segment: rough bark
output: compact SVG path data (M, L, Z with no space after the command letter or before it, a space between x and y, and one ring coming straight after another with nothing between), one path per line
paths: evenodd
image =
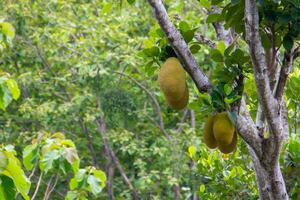
M108 194L109 200L115 200L115 198L113 189L113 185L114 169L114 165L112 161L111 161L107 164L106 169L107 178L106 185L106 189Z

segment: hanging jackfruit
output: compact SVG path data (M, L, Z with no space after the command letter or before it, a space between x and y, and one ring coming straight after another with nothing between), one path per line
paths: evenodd
M218 145L218 144L214 136L213 132L214 116L209 116L205 123L203 133L203 140L206 145L210 148L212 149L217 147Z
M188 90L186 82L186 78L185 71L177 58L173 57L167 59L165 63L162 66L158 75L158 80L160 87L166 98L167 102L169 106L175 109L181 109L185 107L187 105L188 101Z
M225 154L228 154L232 152L236 149L237 141L237 133L235 132L231 143L228 145L224 145L220 144L218 147L221 152Z
M230 145L233 139L235 128L228 116L227 112L221 112L223 113L219 113L215 116L214 121L213 130L214 136L219 145Z
M174 109L179 110L185 108L188 102L189 98L188 88L187 85L183 96L178 100L173 100L172 98L168 97L166 97L167 102L170 107Z

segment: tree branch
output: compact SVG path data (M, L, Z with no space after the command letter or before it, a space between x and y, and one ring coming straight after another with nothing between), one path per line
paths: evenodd
M283 64L281 69L279 78L277 86L275 92L275 98L280 102L282 99L284 92L284 90L287 80L289 74L293 64L293 53L290 51L286 51L284 55Z
M281 121L278 111L277 113L278 108L278 104L272 93L269 82L269 79L267 75L267 67L264 49L263 49L259 33L259 21L258 23L259 18L255 0L246 0L245 7L245 20L246 34L246 38L251 56L257 90L258 90L258 98L268 123L270 127L271 132L276 135L281 135L282 125Z
M260 144L261 138L258 137L258 135L257 130L253 121L247 108L246 109L246 104L244 98L241 101L241 103L239 109L239 113L237 116L237 127L236 127L238 132L243 139L255 152L258 156L261 156L262 155L261 148L261 142Z
M213 41L207 38L203 35L201 33L197 32L194 37L195 37L195 38L199 43L204 44L210 47L211 48L216 48L216 43Z
M124 181L128 186L131 192L132 198L134 200L138 200L139 198L137 193L133 185L128 177L125 172L122 166L114 152L107 138L105 121L103 116L99 116L101 117L97 118L96 122L98 130L98 131L103 141L104 145L105 148L112 160L115 165L119 171ZM98 107L102 108L101 107L101 104L99 98L97 102Z
M223 40L226 44L228 47L233 41L233 40L231 36L231 30L225 30L224 25L220 22L214 22L213 25L214 28L218 38L221 40ZM208 12L212 13L221 13L220 9L216 6L214 4L211 8L211 11Z
M167 132L164 127L164 123L163 118L161 114L161 109L159 104L153 93L151 92L144 86L135 79L133 78L129 75L125 73L121 72L113 72L122 75L126 77L133 82L139 87L146 92L149 97L151 98L153 106L156 111L157 115L159 118L159 127L162 132L169 141L173 140L172 139L172 138Z
M169 18L165 8L161 0L148 0L149 4L151 5L156 19L169 41L179 59L183 65L183 66L193 80L197 87L200 92L206 92L211 89L211 85L209 80L203 72L199 67L196 61L188 47L188 46L182 37L180 33L171 22Z

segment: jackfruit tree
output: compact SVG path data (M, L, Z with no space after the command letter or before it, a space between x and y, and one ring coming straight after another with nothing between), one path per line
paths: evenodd
M216 39L208 38L202 28L192 28L184 19L184 13L167 14L168 7L173 3L168 1L156 0L147 0L159 25L158 29L165 34L159 38L165 38L173 49L176 55L198 90L196 94L201 97L201 93L209 93L213 112L223 112L213 117L209 117L204 128L204 141L210 149L218 146L222 152L227 153L234 150L237 140L237 133L246 143L254 166L260 199L290 199L280 167L279 158L283 145L290 136L287 107L290 102L285 96L285 89L289 78L298 66L294 64L300 53L299 39L300 35L299 27L300 21L300 4L296 1L285 0L279 1L263 1L247 0L227 1L223 0L215 1L200 0L199 10L203 9L209 14L206 19L206 23L211 24L215 30ZM202 46L207 46L210 53L211 62L217 66L208 70L200 65L194 54L201 48L196 47L193 38ZM246 88L250 79L254 80L257 93L257 108L255 115L250 107L252 103ZM235 127L223 111L227 111L237 127ZM158 42L155 46L163 52L162 44ZM194 4L193 0L185 3ZM206 73L213 74L210 78ZM172 77L177 80L176 76Z
M119 0L78 0L74 1L54 0L1 0L0 5L0 195L1 200L42 199L46 200L105 199L111 200L120 199L190 200L209 199L297 199L300 191L300 130L299 123L300 111L299 28L300 6L297 0Z

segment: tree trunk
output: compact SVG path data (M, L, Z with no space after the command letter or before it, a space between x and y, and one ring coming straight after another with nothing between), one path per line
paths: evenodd
M106 169L107 179L106 184L106 188L109 198L109 200L115 200L115 198L113 188L113 183L114 169L114 165L112 161L111 161L107 164Z
M280 169L279 160L276 160L276 162L272 164L265 164L267 163L262 164L262 161L266 160L265 159L259 160L256 155L250 147L249 146L249 151L252 158L258 186L259 190L260 198L262 200L288 200L289 198L286 189L285 183Z
M175 184L173 188L175 196L174 200L180 200L180 187L177 183L176 186Z

